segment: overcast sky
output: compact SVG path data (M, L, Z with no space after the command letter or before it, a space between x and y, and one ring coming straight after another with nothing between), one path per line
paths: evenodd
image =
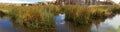
M0 0L0 2L3 2L3 3L32 3L32 2L53 1L53 0ZM111 0L114 1L115 3L119 3L120 2L120 0ZM102 2L103 0L101 0ZM55 1L55 0L54 0Z

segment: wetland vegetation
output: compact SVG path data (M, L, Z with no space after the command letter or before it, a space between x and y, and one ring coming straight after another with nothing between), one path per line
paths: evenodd
M6 15L11 21L12 22L15 24L16 24L26 27L26 28L39 29L45 30L47 32L49 31L50 32L49 30L51 30L51 32L55 32L56 26L55 22L55 18L54 17L59 14L61 13L65 13L65 21L67 22L71 22L71 23L76 25L79 26L89 24L95 23L93 22L97 23L101 22L108 18L115 16L115 15L120 13L120 6L119 5L115 5L101 6L91 6L93 5L89 6L85 6L87 5L82 6L76 5L72 6L74 5L68 5L66 6L0 6L0 10L7 10L7 12L0 11L0 15L1 17ZM100 20L101 21L96 21L96 20Z

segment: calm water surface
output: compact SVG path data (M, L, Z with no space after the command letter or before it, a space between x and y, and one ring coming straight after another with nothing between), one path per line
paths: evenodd
M93 20L93 23L92 24L84 25L77 26L72 23L68 22L65 22L64 24L60 24L64 21L57 20L59 21L56 21L56 26L57 32L120 32L118 29L120 28L120 15L115 15L114 17L105 19ZM57 15L58 18L56 19L60 19L62 17L58 16Z
M0 18L0 32L18 32L16 30L10 21L8 17L4 17L6 18Z
M115 15L114 17L105 19L95 20L94 19L94 23L86 25L83 25L77 26L70 22L67 22L66 20L66 22L63 20L64 16L59 15L55 16L55 20L56 26L55 24L56 28L55 26L56 30L53 31L60 32L120 32L119 29L120 31L119 27L120 29L120 15ZM42 32L38 29L29 29L25 27L22 27L18 25L13 25L13 24L8 17L4 17L6 18L0 18L0 32ZM48 31L49 31L49 30L48 29Z

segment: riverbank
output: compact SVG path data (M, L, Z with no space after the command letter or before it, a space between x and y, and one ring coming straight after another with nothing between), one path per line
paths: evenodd
M118 12L120 12L120 6L113 6L115 5L111 6L80 6L76 5L76 6L69 5L67 6L1 6L0 9L8 10L9 13L8 14L11 20L15 23L22 25L26 27L33 28L43 29L48 28L55 28L55 25L54 16L58 15L60 13L65 13L66 15L64 16L66 16L65 20L68 21L73 22L73 23L78 25L83 24L88 24L93 22L91 20L95 19L93 20L95 20L103 18L107 18L109 16L116 14Z
M64 6L64 10L66 15L66 20L74 23L78 25L83 24L89 24L93 22L92 20L105 19L116 14L120 12L120 6L116 6L112 5L114 6Z

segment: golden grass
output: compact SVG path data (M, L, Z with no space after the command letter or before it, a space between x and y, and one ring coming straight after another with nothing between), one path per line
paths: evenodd
M85 6L73 5L75 6L71 5L66 5L68 6L0 6L0 9L4 9L9 11L9 15L11 19L15 21L15 22L20 24L23 25L27 26L28 27L33 27L37 28L44 27L44 28L49 27L55 27L54 19L54 15L55 16L62 12L63 14L63 11L66 15L66 16L65 20L68 21L72 22L76 24L85 24L93 21L90 20L94 19L105 18L113 13L120 12L120 9L119 11L120 8L118 8L116 8L120 6L87 6L83 5Z

